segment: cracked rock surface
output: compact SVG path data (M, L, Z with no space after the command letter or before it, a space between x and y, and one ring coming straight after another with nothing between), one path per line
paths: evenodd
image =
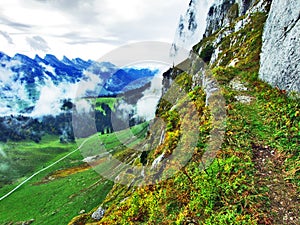
M273 0L268 18L267 19L263 35L263 43L261 57L259 77L273 86L276 86L281 89L289 92L294 91L300 92L300 38L300 0Z

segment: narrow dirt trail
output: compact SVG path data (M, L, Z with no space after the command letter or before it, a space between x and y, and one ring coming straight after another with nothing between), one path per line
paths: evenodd
M256 187L267 187L267 191L263 197L267 197L269 200L269 205L264 205L263 208L264 214L268 215L260 221L259 220L259 224L290 225L300 225L300 197L297 191L297 187L285 179L284 163L285 159L279 152L267 146L262 146L254 144L252 145L253 151L253 159L255 163L256 172L257 180Z

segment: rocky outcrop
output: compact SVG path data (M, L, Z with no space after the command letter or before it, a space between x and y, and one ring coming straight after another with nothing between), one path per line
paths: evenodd
M289 92L293 91L300 92L300 69L299 65L300 59L300 54L298 49L300 49L300 1L294 0L289 1L279 0L261 0L257 1L233 0L219 0L210 8L207 20L207 25L203 41L194 49L202 56L206 51L207 47L213 46L213 51L208 61L210 65L219 66L235 66L247 63L251 60L259 60L260 64L259 73L259 78L280 89ZM256 37L257 46L261 45L260 34L263 29L262 46L257 55L252 48L254 37ZM254 22L258 20L258 16L263 14L267 15L266 23L262 18L260 24ZM238 53L242 44L248 51L242 54ZM257 29L257 33L252 32ZM263 23L264 27L260 28Z
M100 207L92 214L92 218L95 220L99 220L103 218L105 211L102 207Z
M300 48L300 0L273 0L268 18L265 25L263 36L263 43L261 56L260 71L259 77L273 86L276 86L281 89L289 92L294 91L300 92Z
M251 6L253 6L253 5L255 2L255 0L236 0L237 3L239 7L239 16L244 15Z
M207 19L206 29L203 37L207 37L211 35L219 29L225 25L229 23L235 18L238 16L238 7L235 3L235 1L219 1L212 6L210 7Z
M235 16L239 13L244 14L235 18L233 16L231 20L225 20L231 15L228 10L227 14L220 10L213 11L218 14L222 14L222 18L219 22L217 17L207 15L207 24L206 35L211 34L211 35L202 39L198 44L193 47L193 51L200 55L201 58L212 67L224 66L238 67L242 65L248 64L252 71L258 72L259 63L253 63L255 62L259 62L259 57L261 50L262 31L270 8L270 0L260 0L253 3L252 1L248 3L241 1L243 3L235 3L235 5L230 5L236 9ZM219 2L219 7L223 6L226 2L225 0ZM217 9L217 3L211 9ZM239 6L244 10L240 12ZM242 13L246 10L245 14ZM220 26L223 22L224 24Z
M240 16L245 14L248 9L253 5L255 1L253 0L217 0L214 5L210 7L208 15L206 22L207 22L206 29L203 37L207 37L211 35L219 29L231 23L235 19Z

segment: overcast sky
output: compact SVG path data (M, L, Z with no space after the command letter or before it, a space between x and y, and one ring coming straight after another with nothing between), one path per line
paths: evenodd
M92 59L96 60L109 51L122 45L139 41L161 41L172 43L179 19L180 15L185 13L190 0L82 0L9 0L0 2L0 50L11 56L18 52L32 57L36 54L43 56L47 53L55 54L59 59L64 55L70 58L80 57L84 59ZM198 0L206 3L206 0ZM204 7L203 12L208 11Z

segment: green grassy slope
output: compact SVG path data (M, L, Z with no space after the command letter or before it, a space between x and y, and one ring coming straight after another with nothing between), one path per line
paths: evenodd
M48 165L61 157L76 147L78 146L73 143L65 144L61 144L58 137L54 136L45 136L40 143L36 143L30 140L23 141L17 142L9 141L6 143L1 144L1 148L5 154L0 155L1 163L7 166L6 170L1 170L0 187L3 185L30 174Z
M183 168L176 172L174 176L154 184L137 188L130 188L116 183L112 190L101 205L106 211L104 217L99 221L92 220L89 214L74 219L70 224L286 224L298 224L300 211L299 207L300 167L299 143L300 137L300 101L287 96L284 92L272 87L257 79L259 66L259 56L261 49L263 25L267 14L259 12L251 15L249 23L242 29L223 38L220 44L224 52L219 55L216 63L211 66L215 79L219 82L226 104L227 117L226 130L223 144L211 166L205 170L200 170L201 158L207 142L210 129L210 111L204 106L203 93L199 88L191 89L191 77L186 74L179 75L175 80L194 102L200 115L199 128L199 139L191 161ZM154 159L162 153L171 154L182 134L180 127L185 121L179 119L178 113L182 112L190 114L182 104L183 100L180 96L176 95L177 101L174 107L161 100L157 113L166 123L166 137L163 143L148 153L148 166L152 163ZM207 38L194 47L195 51L212 45L219 33L227 30L220 30L211 37ZM235 88L231 81L237 82L246 87L243 91ZM228 67L234 56L238 57L238 63L233 67ZM249 103L239 102L241 98L250 99ZM181 147L182 155L188 149ZM153 179L152 174L148 174L147 179Z

